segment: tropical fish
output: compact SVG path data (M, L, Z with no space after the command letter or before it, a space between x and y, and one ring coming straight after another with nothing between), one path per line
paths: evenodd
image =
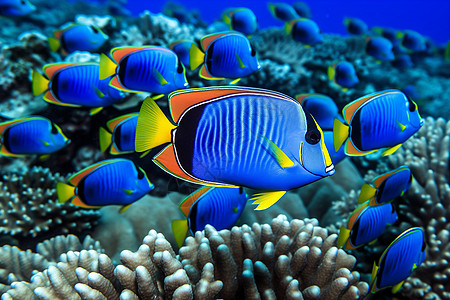
M59 150L71 142L63 133L60 127L48 119L40 116L34 116L32 117L22 118L0 123L0 154L13 157L18 156L32 155L34 154L41 155L43 159L49 154Z
M319 28L315 22L309 19L303 18L298 18L300 19L295 19L285 23L285 32L289 35L291 35L294 40L301 42L308 45L314 45L323 41L323 37Z
M87 25L75 23L72 23L67 26L61 29L54 31L54 37L49 37L48 39L50 47L52 51L56 51L61 48L64 54L71 53L75 51L96 51L108 40L108 36L104 33L97 26L91 25Z
M343 62L336 63L328 67L328 76L330 80L332 80L339 85L345 88L350 88L357 84L359 80L356 74L354 67L352 63L345 61L341 61Z
M312 16L309 6L304 2L298 1L292 4L292 6L300 18L309 18L309 20Z
M27 0L0 0L0 15L7 16L15 17L16 16L23 16L28 14L36 10L36 7Z
M106 54L101 54L100 65L100 79L104 79L113 76L109 84L117 89L134 93L143 91L160 94L167 94L178 89L182 89L188 87L188 83L185 74L185 69L181 62L173 51L164 47L154 46L142 46L138 47L126 46L122 47L113 48L110 53L113 59L112 61Z
M107 122L107 129L100 127L99 132L99 136L100 148L103 153L109 148L109 153L114 155L130 153L134 152L136 127L138 117L138 113L133 113L120 116L111 120Z
M372 182L372 184L364 184L362 187L359 198L359 204L369 201L370 206L374 206L387 203L392 201L396 198L403 195L410 187L413 179L412 173L408 166L401 166L401 167L376 177Z
M242 7L240 8L230 8L225 10L222 15L224 22L230 26L230 29L235 30L242 33L247 36L251 35L257 31L258 27L257 18L251 9Z
M104 107L112 104L125 97L124 93L108 86L109 79L103 80L99 80L99 65L96 63L56 63L43 66L44 76L33 69L32 82L33 95L36 96L45 93L44 100L50 103L63 106L76 107L84 106L87 107L93 107L91 114L97 113Z
M214 187L202 187L183 200L180 204L180 209L187 218L187 220L172 220L172 230L179 248L182 245L188 230L194 235L196 231L202 231L208 223L212 225L216 230L229 229L234 225L241 215L246 205L248 198L246 194L242 188Z
M169 45L170 49L177 54L178 58L182 63L185 67L190 69L190 51L191 47L194 43L193 41L189 40L179 40Z
M375 242L378 237L383 234L387 227L393 224L397 221L398 217L394 207L392 203L389 203L378 206L370 206L369 203L364 203L356 208L350 216L347 222L346 226L341 226L339 233L337 244L338 248L343 247L348 250L352 250L362 246L367 243Z
M393 154L407 139L420 129L423 124L423 120L419 114L416 103L409 98L401 91L392 89L370 94L360 98L346 105L343 110L342 114L347 125L336 119L334 123L333 130L335 138L335 152L344 144L346 154L353 156L365 155L376 151L382 148L388 148L381 154L386 155Z
M152 99L148 98L144 101L139 114L136 132L136 152L143 152L163 144L170 143L152 160L161 168L174 176L190 182L209 186L246 187L263 191L251 198L258 204L257 210L268 208L282 197L288 190L299 187L333 174L334 168L324 144L322 131L309 113L305 113L297 101L281 93L255 88L225 86L183 90L169 94L169 106L173 123L169 121Z
M268 3L268 6L271 13L276 19L286 22L296 19L300 18L300 17L292 6L286 3L278 2L280 3Z
M295 96L297 100L302 106L302 108L310 113L318 124L322 130L333 130L334 119L338 118L342 120L337 107L333 99L326 95L320 94L300 94Z
M374 57L378 60L385 61L392 60L394 59L393 46L393 45L390 40L387 39L382 37L369 37L371 38L367 38L366 50L367 54L368 54Z
M398 44L400 40L399 39L397 30L387 27L373 27L372 30L373 31L379 35L389 40L394 45Z
M426 50L426 41L424 37L417 32L415 31L409 30L405 30L405 32L399 34L402 36L401 45L407 49L413 52L417 52Z
M68 201L75 205L86 208L98 208L108 205L122 205L120 212L125 211L133 203L138 200L153 189L154 185L149 181L144 170L134 164L131 160L125 159L109 159L94 164L82 170L68 178L69 184L58 182L56 188L60 204Z
M236 83L240 78L248 75L258 70L260 66L256 57L256 52L249 42L248 38L241 33L234 31L229 31L208 35L203 37L200 42L202 50L200 50L194 43L190 50L190 61L191 71L202 65L199 74L201 78L215 80L229 78L237 79L231 83Z
M346 29L349 34L356 35L364 35L368 33L368 27L366 23L360 19L356 18L344 18L344 23L346 27Z
M426 244L423 229L419 227L413 227L403 232L386 248L379 259L378 264L374 262L370 284L372 294L382 289L392 287L392 292L395 293L400 289L405 279L410 276L415 269L424 261Z
M398 55L397 55L395 59L392 61L392 65L397 68L402 69L411 67L414 65L411 59L410 55L406 54L407 53L403 53Z

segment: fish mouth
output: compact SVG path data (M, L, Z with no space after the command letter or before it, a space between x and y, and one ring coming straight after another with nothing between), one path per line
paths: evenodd
M335 172L335 168L333 164L332 164L328 166L327 166L325 170L325 173L330 176L334 174Z

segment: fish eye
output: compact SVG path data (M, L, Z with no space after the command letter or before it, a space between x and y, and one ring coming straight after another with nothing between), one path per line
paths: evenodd
M145 176L145 174L143 170L141 169L143 168L138 167L137 169L138 175L138 179L143 179Z
M180 74L182 74L184 70L183 66L180 59L178 59L177 73L178 72Z
M307 142L312 145L314 145L318 143L320 141L321 137L320 132L316 129L312 129L314 130L310 130L306 133L305 138L306 142Z
M409 106L409 110L410 112L414 112L416 110L417 106L415 102L407 95L405 94L407 98Z
M22 5L26 5L26 1L25 0L21 0L20 2Z
M52 122L51 123L51 133L53 134L57 134L58 132L58 131L55 124Z
M99 34L99 30L94 26L91 26L91 28L93 31L93 32L97 34L98 32Z

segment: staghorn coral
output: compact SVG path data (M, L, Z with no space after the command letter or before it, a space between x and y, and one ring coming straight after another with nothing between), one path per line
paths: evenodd
M218 232L209 226L202 232L197 232L195 238L187 238L185 247L180 248L180 255L176 256L170 244L163 235L152 229L144 239L142 244L136 252L126 250L122 251L120 258L122 264L115 266L108 256L93 250L71 251L61 255L58 263L41 272L34 275L29 282L14 282L9 290L2 296L2 300L19 299L207 299L242 297L254 299L261 297L285 297L289 299L354 299L365 296L368 290L367 283L359 281L359 273L350 271L355 263L355 258L335 248L336 235L328 235L326 230L318 226L316 220L294 220L289 223L285 216L281 215L273 220L271 224L236 227Z
M99 216L98 212L91 210L85 210L68 203L58 203L55 187L56 183L64 179L58 173L52 174L49 169L40 167L33 167L25 173L11 173L3 174L0 179L0 201L1 205L0 214L1 223L0 232L3 235L8 235L18 239L22 239L24 243L34 242L23 238L28 237L40 237L51 234L55 235L59 233L81 232L92 227L95 223Z

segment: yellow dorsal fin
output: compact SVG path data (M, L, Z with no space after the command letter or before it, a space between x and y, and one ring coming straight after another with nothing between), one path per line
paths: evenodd
M350 234L350 230L345 227L346 226L341 226L339 233L338 239L337 242L337 246L338 248L342 248L346 243L348 239Z
M193 70L194 70L202 64L204 63L204 58L205 54L199 49L195 43L192 43L189 54L190 64L190 69Z
M112 142L112 134L102 127L100 127L99 130L99 136L100 150L103 152L105 152L111 144Z
M115 75L116 71L117 64L111 60L108 56L103 53L102 53L100 57L99 77L100 81L101 80L105 79L113 75Z
M60 47L61 46L59 40L56 38L52 37L48 37L49 46L51 50L51 51L56 52Z
M382 156L386 156L392 154L399 149L402 145L403 144L399 144L395 146L387 149L382 152Z
M334 143L334 147L336 153L339 149L349 136L349 126L346 125L339 120L335 118L333 127Z
M182 246L186 236L188 229L188 224L187 220L173 220L172 223L172 230L177 244L180 249Z
M64 203L68 201L75 196L75 187L62 182L58 182L56 186L57 194L59 203Z
M273 156L280 166L282 168L290 167L294 165L294 163L277 145L267 138L263 136L265 147L266 145L267 149L271 156Z
M37 96L43 93L49 89L49 80L42 75L38 72L34 70L33 69L32 76L32 91L34 96Z
M371 198L375 196L377 189L368 184L364 184L361 189L361 191L358 200L358 204L361 204L371 199Z
M263 210L268 208L277 202L286 192L287 191L273 191L269 192L265 192L252 195L252 197L248 200L254 202L251 204L258 204L258 206L254 209L257 210Z

